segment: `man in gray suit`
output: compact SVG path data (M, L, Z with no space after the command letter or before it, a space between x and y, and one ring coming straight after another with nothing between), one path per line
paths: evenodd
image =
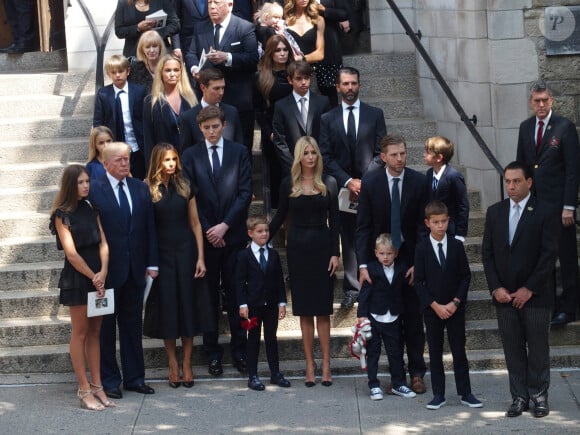
M383 111L360 101L359 97L360 85L360 72L353 67L343 67L338 73L336 89L341 95L342 103L321 116L320 145L325 171L336 179L339 186L348 189L353 202L357 200L360 192L362 176L369 170L385 166L380 157L380 141L387 134ZM344 299L341 305L345 308L351 308L358 297L359 287L357 272L357 265L354 242L356 223L356 214L341 211L340 220L340 229L345 278L343 283Z

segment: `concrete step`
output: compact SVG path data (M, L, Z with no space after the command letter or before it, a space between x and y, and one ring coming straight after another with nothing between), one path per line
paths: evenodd
M391 75L412 75L417 73L417 66L416 55L413 51L408 53L384 53L349 55L343 57L343 65L355 67L360 72L361 76L360 80L363 88L371 81L370 77L386 76Z
M417 97L399 98L384 97L382 98L369 98L364 100L364 102L372 106L382 109L386 119L388 130L388 124L390 119L409 118L419 118L423 116L423 108L422 99Z
M18 187L0 188L0 209L4 213L13 212L17 213L25 211L43 211L50 210L59 188L58 185L29 187L31 183L25 187ZM51 177L56 177L56 174L61 173L64 166L61 164ZM16 184L14 179L10 184Z
M28 290L57 288L61 270L63 266L63 260L59 261L21 264L23 263L0 265L0 291L24 291Z
M40 162L13 164L0 165L0 184L5 188L17 188L37 186L58 186L64 169L72 162L63 163L56 161L48 162ZM74 162L82 164L85 162Z
M416 73L413 73L408 75L399 74L395 75L381 75L380 80L374 80L369 77L360 88L360 97L362 101L366 101L368 99L373 99L389 97L419 97L419 85Z
M5 96L32 95L66 95L70 94L79 95L85 93L94 93L95 85L95 71L65 73L63 72L36 74L0 74L0 95Z
M73 162L84 162L88 159L89 133L84 132L80 137L62 138L38 139L29 140L7 139L3 137L0 147L0 164L19 164L23 162L32 163L36 162L57 161L62 163Z
M83 115L93 115L94 107L94 92L77 95L73 93L56 95L46 94L40 94L34 95L28 94L0 96L0 104L4 107L9 107L10 111L4 111L0 112L0 119L9 118L13 118L17 116L27 117L46 116L53 116L58 113L60 116Z
M0 292L0 318L5 320L15 318L41 317L68 316L69 313L67 308L59 304L59 289L51 289L49 290L28 290L9 292Z
M0 374L12 373L70 373L72 370L67 343L58 345L50 345L30 346L14 348L0 347ZM348 329L332 329L331 334L331 350L333 375L344 374L361 373L359 362L351 356L348 347L352 334ZM303 376L304 364L302 357L303 353L300 332L290 334L278 333L281 368L287 376ZM502 348L499 346L494 348L467 350L471 370L505 369L505 359ZM143 339L145 363L149 377L156 377L149 375L154 369L160 369L160 378L166 376L167 361L161 340L151 339ZM580 348L576 345L558 345L551 343L550 353L551 367L580 367ZM201 337L195 337L192 359L196 378L209 378L207 371L207 359L201 345ZM220 342L224 348L224 377L240 377L239 373L230 366L229 336L220 336ZM452 370L452 360L448 350L445 350L444 359L446 370ZM260 354L260 372L268 370L265 364L265 352L262 347ZM381 374L386 368L387 362L384 353L381 357ZM321 360L320 352L316 343L315 358ZM429 362L428 353L425 351L425 360Z
M58 251L56 247L55 235L48 237L30 237L10 238L0 239L0 265L7 265L19 263L36 263L48 261L62 261L64 257L63 251Z
M415 148L414 144L408 144L411 142L420 143L417 148L419 148L421 152L421 157L419 161L423 162L422 156L424 149L424 142L426 138L433 136L437 134L437 127L435 122L426 120L422 118L409 118L405 119L393 119L388 122L387 127L389 133L397 133L402 134L406 141L408 148Z
M25 71L49 72L56 71L66 71L67 67L67 51L63 49L49 52L42 52L38 51L19 54L12 54L0 53L0 77L6 76L15 77L20 77L19 73ZM21 85L15 86L13 81L13 87L19 89Z
M51 116L25 117L21 118L8 118L0 119L0 129L3 133L3 140L9 140L18 139L22 140L53 139L79 137L86 136L88 144L88 139L92 125L92 114L90 115L66 116L55 115Z

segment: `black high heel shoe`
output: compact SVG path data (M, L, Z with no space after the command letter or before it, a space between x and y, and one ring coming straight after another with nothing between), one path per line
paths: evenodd
M305 382L305 386L308 388L314 387L316 385L316 381L310 381L306 380ZM318 368L315 361L314 365L313 374L314 374L314 378L316 378L316 373Z

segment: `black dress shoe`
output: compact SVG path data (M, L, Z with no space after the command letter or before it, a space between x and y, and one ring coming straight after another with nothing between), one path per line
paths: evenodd
M552 319L550 323L550 326L561 326L565 325L570 322L575 321L575 316L567 313L562 312L560 313L556 313Z
M535 407L533 411L533 416L537 418L541 418L547 416L549 413L549 408L547 399L543 398L539 399L537 399L535 403Z
M0 53L7 53L14 49L17 46L13 43L6 47L0 48Z
M146 384L140 384L142 385L134 386L125 386L124 389L128 391L136 392L142 394L147 394L147 395L156 393L155 392L153 388Z
M114 399L122 399L123 395L122 396L122 391L118 388L114 389L104 389L104 391L107 397Z
M281 372L275 375L270 378L270 384L277 385L280 387L287 388L291 386L291 382L284 378L284 377Z
M266 390L264 385L261 381L258 376L251 376L248 382L248 388L249 388L255 391L262 391Z
M233 366L241 373L246 373L247 371L247 364L245 359L243 358L236 358L235 360L234 358Z
M209 362L208 373L214 376L218 376L223 374L223 368L220 360L213 360Z
M528 400L520 397L516 397L513 402L508 409L506 413L506 417L516 417L521 415L525 411L529 410L529 404Z

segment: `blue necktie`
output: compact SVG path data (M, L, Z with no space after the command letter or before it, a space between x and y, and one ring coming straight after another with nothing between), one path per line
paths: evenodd
M393 178L393 183L391 195L391 235L393 246L397 249L399 249L401 244L401 209L400 196L398 184L399 184L400 178Z
M433 191L436 191L438 186L438 179L434 177L433 176L432 187Z
M445 268L446 260L445 255L443 249L443 245L442 243L438 243L438 250L439 260L441 267L441 268Z
M126 194L123 188L124 184L121 180L118 185L119 204L123 217L128 225L131 219L131 211L128 199Z
M125 92L122 90L117 93L115 100L115 129L116 127L115 136L115 140L121 142L125 142L124 125L123 113L120 95Z
M214 177L214 181L218 179L221 168L219 157L217 150L218 147L215 145L210 147L213 149L212 156L212 172Z
M259 260L262 271L266 273L267 263L265 256L265 248L262 247L258 249L260 253L259 256Z

